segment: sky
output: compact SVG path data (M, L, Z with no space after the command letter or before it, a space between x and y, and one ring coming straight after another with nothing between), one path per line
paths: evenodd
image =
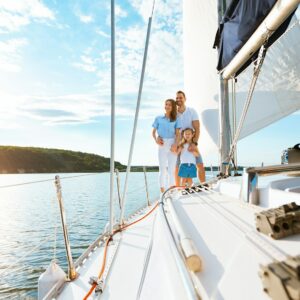
M30 146L73 150L99 154L109 157L110 151L110 1L82 0L9 0L0 0L0 145ZM182 29L182 6L179 0L166 1L157 1L153 22L140 115L132 164L143 165L157 165L157 148L151 136L151 126L155 116L163 113L164 99L175 98L175 91L183 89ZM153 2L149 0L116 1L116 160L126 164L127 162L143 55L148 20ZM288 128L300 128L300 113L298 112L242 140L238 146L239 164L252 165L279 163L281 151L299 142L299 131ZM212 155L206 165L218 163L217 155Z

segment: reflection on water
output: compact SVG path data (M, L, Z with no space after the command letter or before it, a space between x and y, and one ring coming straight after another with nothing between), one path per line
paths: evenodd
M66 259L54 181L49 181L23 185L11 186L15 184L54 178L55 174L20 174L16 175L0 175L0 299L37 299L37 281L39 276L45 269L53 258L57 259L60 265L66 270ZM102 231L108 220L109 212L109 173L102 173L70 178L61 180L62 190L73 257L75 261L89 245ZM131 173L129 179L126 215L130 214L146 204L146 200L143 173ZM159 196L157 184L157 173L147 173L151 201ZM61 174L60 177L67 177L79 174ZM116 198L116 215L118 216L118 202ZM125 174L121 173L121 184L123 183Z

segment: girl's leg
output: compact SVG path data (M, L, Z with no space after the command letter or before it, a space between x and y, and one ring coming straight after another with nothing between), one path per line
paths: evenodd
M163 192L164 192L166 187L167 173L168 154L167 150L166 152L166 147L163 145L164 146L159 146L158 150L159 166L159 177L160 191Z
M186 186L187 184L187 178L181 178L181 184L182 186Z
M193 185L193 182L192 178L186 178L187 180L187 186L190 187Z

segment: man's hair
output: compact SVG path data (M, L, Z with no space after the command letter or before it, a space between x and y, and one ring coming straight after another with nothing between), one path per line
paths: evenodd
M184 92L180 90L175 93L178 94L178 93L183 95L186 100L186 96Z

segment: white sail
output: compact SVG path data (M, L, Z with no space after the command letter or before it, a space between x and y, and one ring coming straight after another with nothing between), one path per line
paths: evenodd
M219 144L218 137L219 124L218 117L219 79L216 69L217 61L217 51L212 48L217 27L217 0L191 0L183 2L184 70L184 81L187 98L187 104L196 108L199 114L201 123L200 150L205 159L213 152L217 153ZM289 25L294 27L287 32L269 48L243 128L239 140L300 109L300 62L299 58L300 48L300 28L299 24L292 26L299 20L299 8ZM238 123L247 95L254 67L249 66L247 70L239 76L236 86L236 118Z
M299 58L300 48L300 29L298 15L294 16L290 24L293 28L288 31L271 46L268 50L255 90L243 128L241 132L240 139L253 133L300 109L300 62ZM253 69L251 65L245 72L238 77L236 88L237 120L239 120L249 87ZM300 10L298 7L298 13Z
M217 9L217 0L189 0L183 2L183 31L184 71L184 86L187 98L187 105L195 108L199 114L201 126L199 145L201 153L205 159L207 155L213 151L217 151L218 139L218 108L219 86L219 77L216 71L217 56L217 52L212 48L217 27L218 22Z

